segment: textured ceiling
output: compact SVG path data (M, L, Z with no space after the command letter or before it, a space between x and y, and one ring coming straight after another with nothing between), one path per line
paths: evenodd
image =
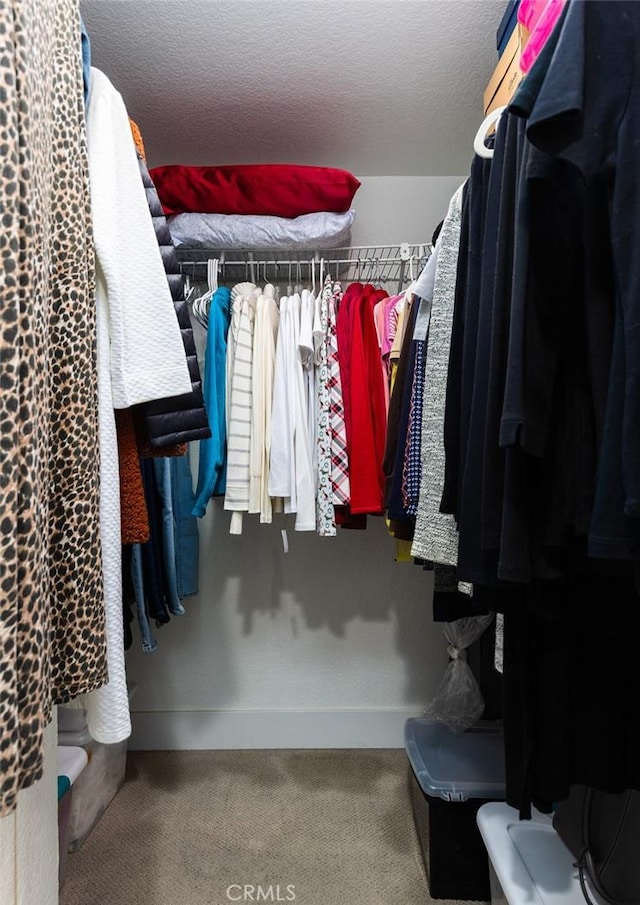
M453 175L468 172L474 134L482 117L482 92L496 63L495 32L506 0L82 0L81 9L92 40L93 62L112 79L142 129L151 165L180 162L193 164L283 162L343 167L363 176L392 175Z

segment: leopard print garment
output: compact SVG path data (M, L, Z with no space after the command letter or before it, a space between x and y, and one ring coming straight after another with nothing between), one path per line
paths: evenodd
M104 685L107 678L98 507L97 381L91 233L79 44L78 0L14 0L0 3L0 691L0 816L14 808L17 792L41 777L43 729L50 717L52 704Z

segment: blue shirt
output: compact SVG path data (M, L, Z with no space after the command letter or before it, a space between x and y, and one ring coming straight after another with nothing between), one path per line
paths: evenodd
M192 512L197 517L204 517L209 499L213 496L223 495L226 487L226 366L227 337L230 321L230 290L226 287L221 287L213 294L210 304L205 364L204 387L204 401L211 430L211 438L200 441L200 455L196 499Z

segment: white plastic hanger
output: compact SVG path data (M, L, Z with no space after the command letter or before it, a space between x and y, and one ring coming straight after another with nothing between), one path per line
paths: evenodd
M195 286L196 285L192 284L190 275L186 272L184 282L184 297L186 302L189 302L191 297L195 291Z
M475 153L480 157L486 159L490 159L494 156L494 151L486 146L485 141L487 135L490 128L498 122L503 112L507 109L505 105L496 108L487 115L480 126L476 134L473 145Z
M316 262L316 258L310 259L311 281L311 289L312 295L315 299L316 291L316 272L315 268Z
M418 280L415 274L414 265L415 259L415 255L411 254L409 260L409 273L411 282L404 295L404 301L407 302L414 295L417 285Z
M218 288L218 273L219 263L218 259L209 259L207 263L207 278L208 288L206 293L193 301L192 308L195 318L206 328L208 328L209 305L212 297Z

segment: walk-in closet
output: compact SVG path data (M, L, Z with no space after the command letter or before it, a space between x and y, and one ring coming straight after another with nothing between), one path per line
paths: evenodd
M640 905L640 672L637 668L640 538L639 210L640 3L621 0L0 0L0 905L225 905L236 902L294 902L298 905Z

